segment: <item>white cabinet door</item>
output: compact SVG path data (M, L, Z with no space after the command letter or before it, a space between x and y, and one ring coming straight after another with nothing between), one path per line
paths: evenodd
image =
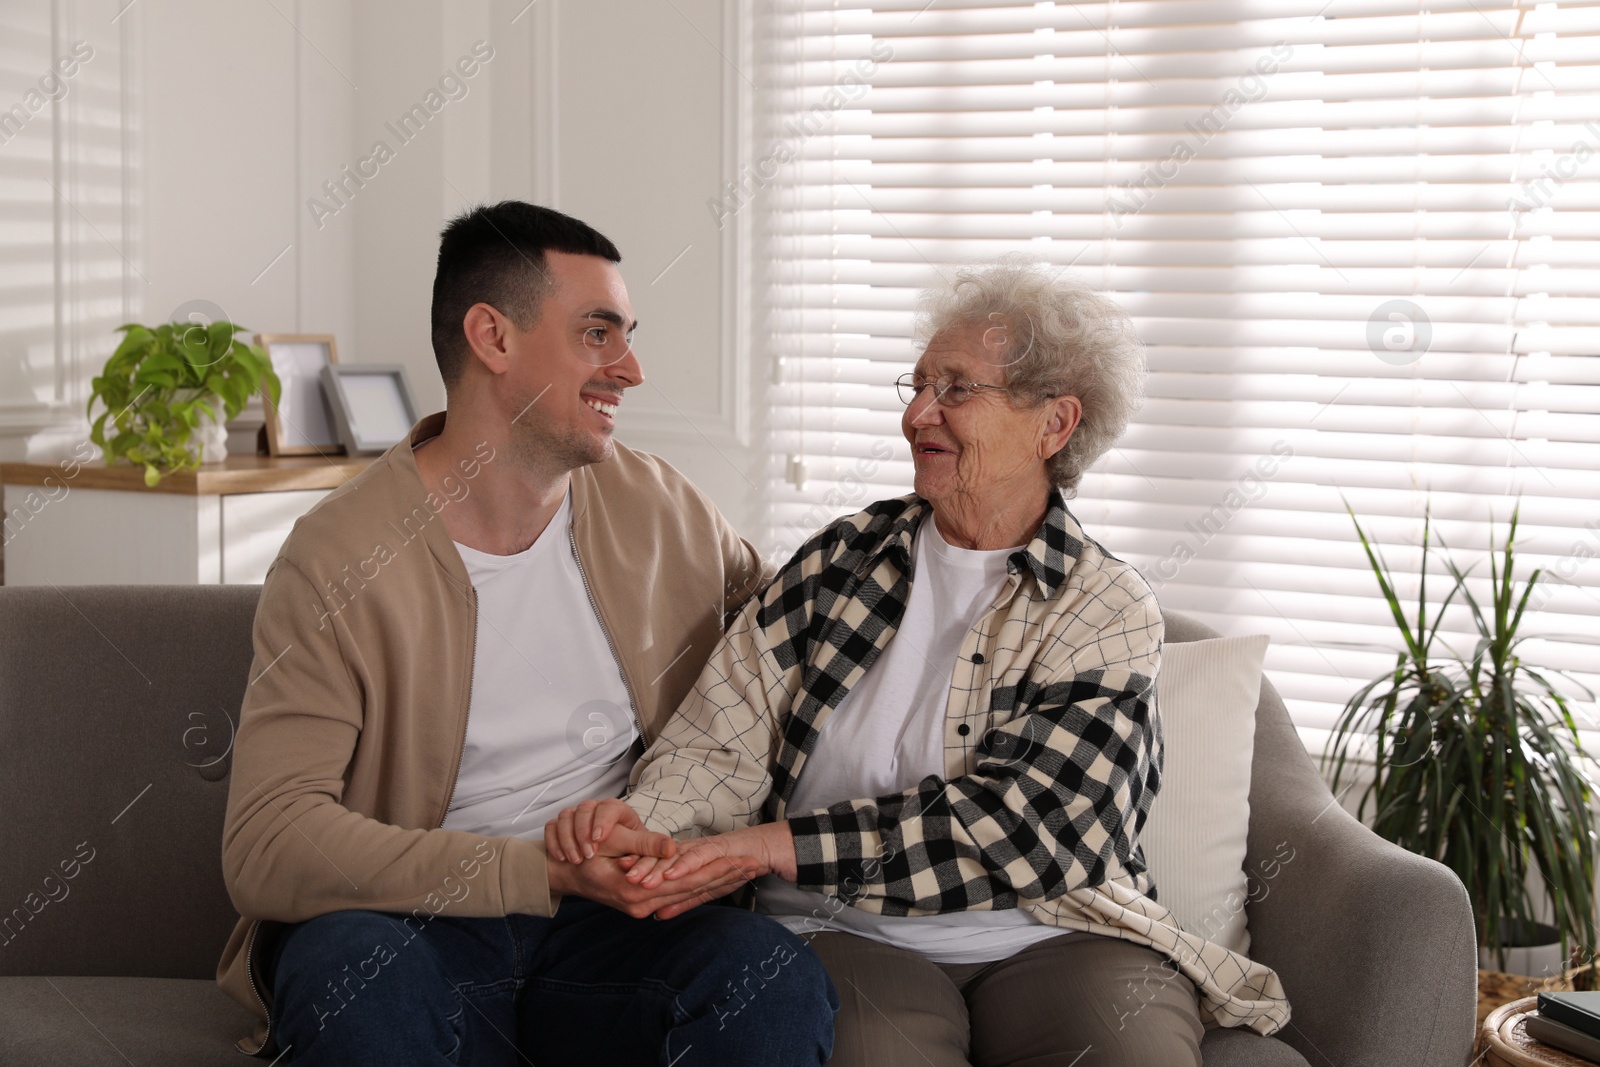
M53 500L45 500L36 487L11 485L4 492L7 516L5 550L5 582L9 585L162 584L212 584L221 580L219 497L75 488Z
M221 497L222 582L230 584L255 584L261 582L296 520L325 496L329 490L298 490L279 492L225 495Z
M320 501L329 490L304 490L226 495L191 495L76 488L51 500L32 486L12 485L4 488L5 585L170 584L260 584L296 519Z

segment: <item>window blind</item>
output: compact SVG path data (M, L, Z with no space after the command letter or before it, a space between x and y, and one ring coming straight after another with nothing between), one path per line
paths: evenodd
M910 489L911 467L892 381L916 360L910 331L916 292L956 264L1027 252L1107 292L1132 314L1148 352L1148 398L1125 437L1087 475L1071 508L1099 541L1146 573L1164 606L1193 614L1226 633L1270 633L1268 673L1305 731L1325 730L1353 691L1392 664L1398 639L1344 509L1347 501L1413 595L1424 508L1461 564L1479 564L1520 501L1519 564L1546 569L1524 656L1600 689L1600 160L1600 4L1584 2L1337 0L1115 0L1106 3L793 0L761 5L754 24L757 73L751 158L721 208L751 214L753 280L770 368L766 550L783 556L827 519ZM1454 647L1470 651L1470 621L1457 612L1446 620Z

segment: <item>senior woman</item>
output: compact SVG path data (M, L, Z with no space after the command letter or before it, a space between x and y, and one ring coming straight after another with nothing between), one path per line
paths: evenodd
M732 624L684 705L634 771L628 799L572 808L548 825L547 848L574 861L602 850L613 826L626 823L685 838L672 858L627 860L631 878L652 887L725 856L756 881L755 906L809 939L840 991L834 1065L1198 1065L1206 1025L1247 1026L1268 1034L1287 1021L1288 1007L1273 971L1185 932L1159 903L1137 839L1161 779L1161 733L1154 700L1163 624L1153 593L1135 570L1090 540L1064 503L1089 465L1121 435L1141 394L1143 355L1126 315L1109 300L1033 265L1012 261L961 272L949 286L925 295L918 323L925 345L914 371L898 381L915 470L915 494L879 502L816 533ZM735 1015L774 971L731 989L723 1013Z

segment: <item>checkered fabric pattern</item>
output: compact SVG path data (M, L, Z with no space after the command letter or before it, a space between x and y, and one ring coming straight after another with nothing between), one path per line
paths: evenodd
M687 700L635 769L628 801L650 827L682 838L786 818L795 838L799 885L875 913L906 916L1021 907L1050 924L1129 939L1162 950L1193 981L1216 1024L1273 1033L1289 1020L1289 1007L1274 971L1183 930L1157 896L1136 840L1161 783L1161 731L1155 701L1163 622L1153 594L1137 572L1089 539L1055 490L1036 537L1009 557L1006 587L961 644L945 709L945 776L930 776L901 794L848 800L814 812L788 812L787 804L827 718L887 647L903 617L912 584L912 540L932 507L916 496L881 501L816 533L734 620Z

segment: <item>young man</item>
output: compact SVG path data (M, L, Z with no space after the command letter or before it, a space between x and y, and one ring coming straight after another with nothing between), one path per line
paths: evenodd
M235 749L223 848L225 879L241 918L219 964L218 982L258 1020L240 1050L311 1064L819 1064L830 1056L836 994L814 955L773 921L733 907L683 907L719 896L744 876L729 863L668 891L641 891L612 859L573 865L547 858L541 837L546 820L571 803L621 794L633 763L685 696L720 635L723 619L761 586L761 561L700 492L660 459L616 445L611 435L626 391L644 380L630 341L636 324L612 243L580 220L510 200L454 219L443 232L433 295L432 338L448 405L298 522L267 576L254 626L255 657ZM672 855L674 842L637 826L605 847L620 854Z

